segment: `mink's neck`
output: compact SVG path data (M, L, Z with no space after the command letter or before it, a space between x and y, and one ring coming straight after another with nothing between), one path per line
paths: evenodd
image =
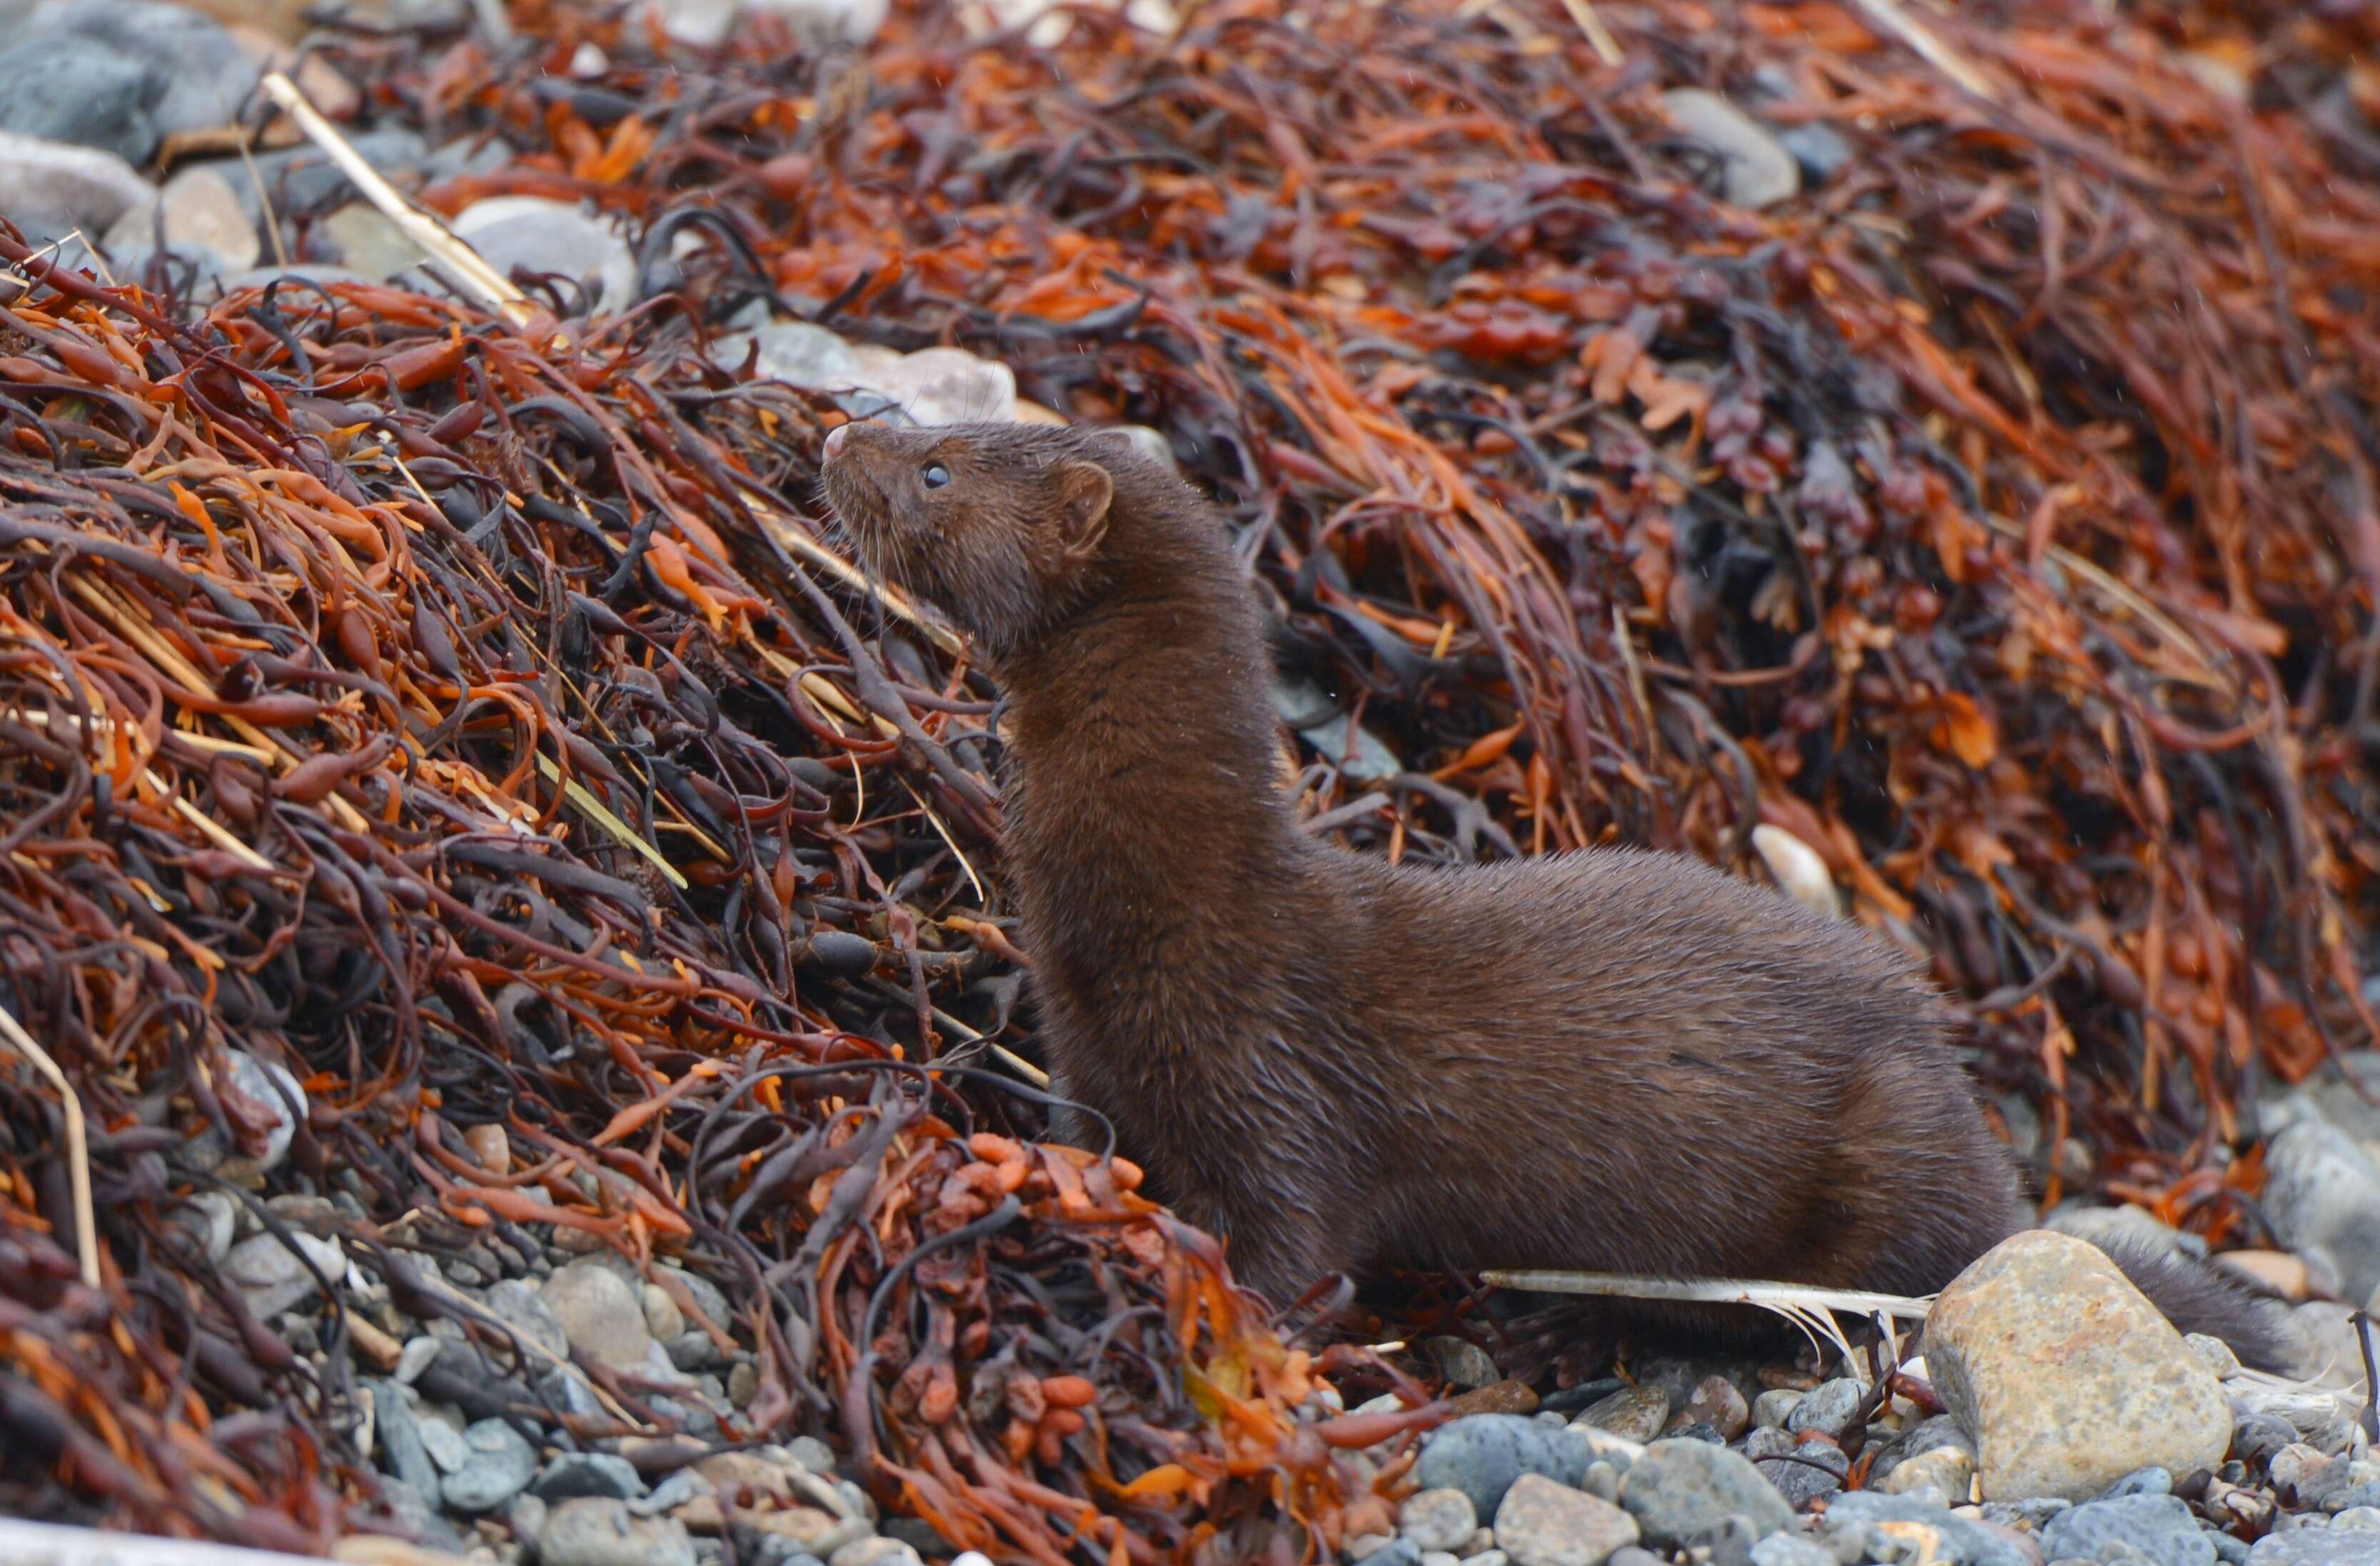
M1145 1016L1189 995L1229 989L1252 934L1261 936L1283 912L1305 848L1281 778L1262 613L1216 533L1160 555L1046 644L1004 670L1013 703L1016 770L1011 784L1009 857L1026 916L1038 983L1050 999L1084 1018Z

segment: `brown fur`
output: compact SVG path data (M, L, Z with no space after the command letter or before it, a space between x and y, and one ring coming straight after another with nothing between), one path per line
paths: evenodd
M941 606L987 654L1014 704L1008 868L1030 941L1045 1046L1062 1086L1112 1120L1122 1145L1184 1215L1227 1234L1235 1273L1278 1300L1330 1272L1403 1268L1549 1268L1773 1279L1907 1293L1932 1292L2024 1220L2010 1159L1985 1124L1947 1045L1945 1009L1901 959L1858 929L1685 857L1615 849L1461 869L1393 866L1307 839L1280 781L1261 613L1209 512L1179 477L1114 436L1009 425L911 430L852 428L825 467L827 495L869 566ZM921 475L939 462L951 481L929 490Z

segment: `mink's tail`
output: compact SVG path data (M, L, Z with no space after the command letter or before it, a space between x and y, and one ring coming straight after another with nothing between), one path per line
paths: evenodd
M2250 1368L2286 1375L2297 1371L2306 1349L2277 1300L2235 1270L2207 1259L2185 1255L2139 1238L2111 1237L2094 1242L2180 1331L2218 1338Z

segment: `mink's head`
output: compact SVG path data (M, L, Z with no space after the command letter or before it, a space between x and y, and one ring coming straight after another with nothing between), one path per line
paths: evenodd
M1111 433L1014 424L970 424L909 429L847 423L828 435L822 478L827 500L868 570L939 607L996 660L1024 650L1111 587L1117 578L1117 540L1111 536L1118 482L1148 483L1128 441Z

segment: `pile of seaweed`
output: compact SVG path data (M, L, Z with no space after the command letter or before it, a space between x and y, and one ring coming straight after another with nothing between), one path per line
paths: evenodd
M1046 1103L1000 881L998 693L947 630L844 564L816 517L818 451L851 399L760 378L717 339L769 316L896 351L951 345L1004 363L1040 409L1149 426L1226 512L1276 611L1308 827L1364 850L1447 862L1632 841L1760 873L1754 829L1777 827L1821 861L1851 914L1928 955L2042 1191L2123 1196L2217 1238L2252 1233L2258 1087L2368 1042L2380 529L2380 148L2368 13L2047 1L1985 7L1515 0L1390 8L1212 0L1165 36L1090 9L1052 47L906 6L865 50L803 48L763 21L710 50L673 44L643 18L516 4L510 34L386 25L313 39L375 121L504 138L516 157L417 192L444 213L500 194L582 200L627 225L640 260L626 309L545 278L511 311L412 286L286 274L222 295L106 285L1 231L0 736L0 1503L9 1511L305 1548L395 1521L361 1453L352 1294L502 1342L428 1262L571 1240L693 1271L725 1296L758 1388L718 1441L827 1438L894 1508L1008 1558L1173 1560L1241 1521L1292 1520L1330 1549L1368 1482L1332 1456L1385 1432L1332 1425L1313 1395L1324 1364L1376 1391L1378 1365L1304 1352L1110 1153L1032 1147ZM298 1194L339 1250L313 1277L321 1332L293 1344L225 1272L190 1215L218 1192L279 1234ZM1753 212L1692 88L1750 109L1795 176ZM674 1428L632 1385L597 1376L606 1411L571 1415L581 1439Z

